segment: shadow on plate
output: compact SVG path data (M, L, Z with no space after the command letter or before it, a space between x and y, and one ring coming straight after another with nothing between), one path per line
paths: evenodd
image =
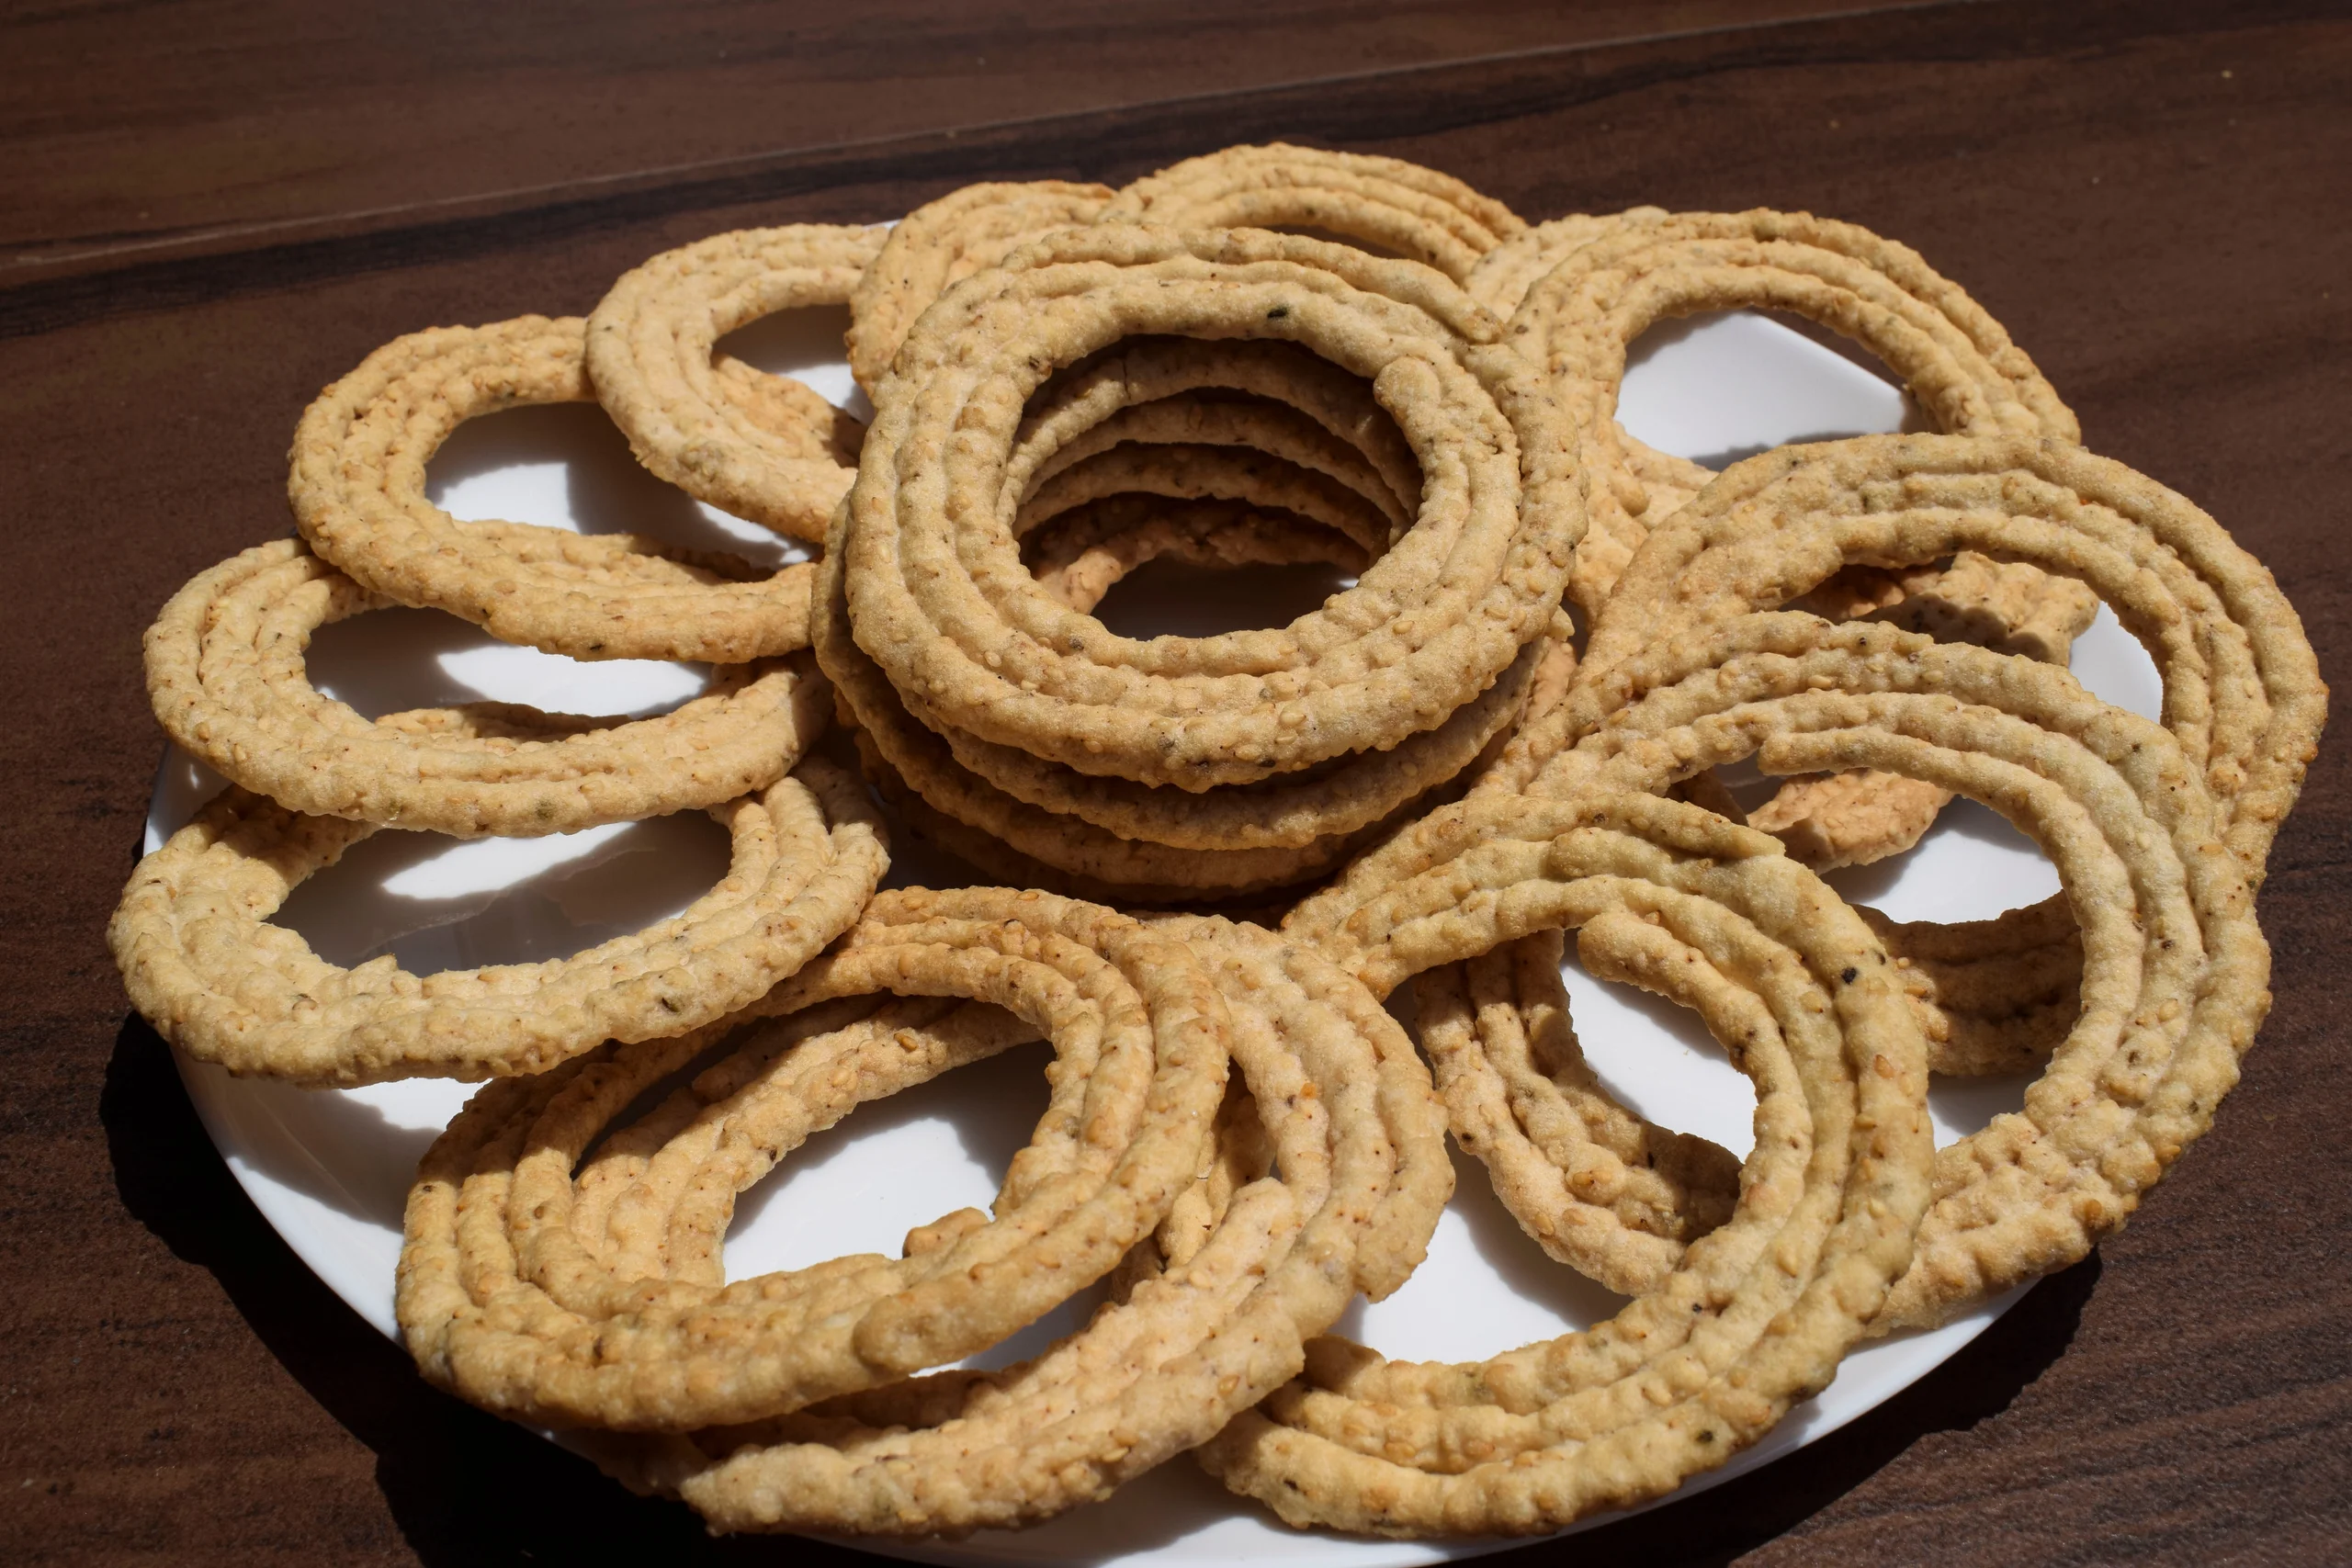
M1983 848L2024 852L2047 860L2037 844L1993 809L1967 797L1954 797L1937 817L1932 832L1963 838ZM1908 865L1910 851L1865 864L1843 867L1824 874L1824 880L1849 903L1882 907ZM2021 899L2020 904L2039 903L2039 897Z
M326 962L349 968L388 953L411 974L562 959L673 917L710 892L729 873L731 845L723 827L698 810L593 829L589 833L539 840L461 840L430 833L391 830L377 833L294 890L271 922L293 930ZM517 876L526 857L553 863Z
M1521 1299L1547 1307L1568 1324L1595 1325L1615 1317L1628 1300L1547 1257L1497 1195L1487 1169L1450 1137L1447 1141L1456 1180L1447 1213L1462 1222L1477 1254ZM1335 1323L1329 1332L1379 1348L1379 1334L1365 1327L1367 1303L1359 1295ZM1516 1347L1495 1343L1486 1352L1497 1355Z
M678 547L731 554L774 568L807 553L782 537L745 524L730 529L707 513L691 496L655 477L637 462L619 429L593 403L523 406L469 422L454 432L431 460L427 497L462 517L481 515L469 483L516 468L562 466L560 516L541 511L539 505L504 502L519 513L504 520L560 526L567 515L581 534L638 533Z

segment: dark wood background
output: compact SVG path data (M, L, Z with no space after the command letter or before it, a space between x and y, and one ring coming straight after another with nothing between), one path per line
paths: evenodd
M1943 4L1842 10L1804 0L1434 4L961 5L936 0L774 9L719 0L662 6L56 3L0 12L0 518L6 525L6 863L0 917L0 1559L35 1562L519 1562L664 1553L664 1561L849 1561L854 1554L788 1540L710 1543L683 1509L632 1499L547 1444L440 1396L300 1266L242 1196L198 1126L160 1042L128 1012L100 933L132 855L160 743L141 691L138 634L174 586L238 547L287 532L282 457L303 403L382 339L428 324L588 310L613 276L649 253L722 228L789 220L878 220L978 176L1125 179L1197 151L1274 136L1403 155L1456 172L1533 218L1626 206L1812 208L1911 242L2002 318L2080 413L2088 444L2186 491L2276 569L2335 676L2346 671L2352 434L2352 16L2321 4ZM1704 1498L1576 1540L1596 1564L2352 1562L2352 1291L2343 1014L2352 777L2333 737L2276 852L2262 915L2275 951L2277 1008L2214 1131L2094 1260L2052 1280L1940 1371L1839 1435Z

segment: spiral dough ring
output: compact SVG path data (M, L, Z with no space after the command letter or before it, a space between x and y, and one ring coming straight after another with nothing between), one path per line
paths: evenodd
M715 351L720 336L782 310L846 302L883 243L880 230L824 224L729 231L655 256L618 279L587 321L587 366L597 397L648 470L718 508L810 543L822 540L829 517L852 481L861 434L854 420L835 411L810 389Z
M1191 951L1101 907L1001 889L881 894L840 942L756 1004L763 1016L874 992L967 998L1001 1008L1055 1043L1051 1103L1030 1145L1013 1162L993 1219L967 1216L946 1243L894 1261L867 1255L725 1286L699 1278L639 1280L608 1269L571 1227L572 1174L592 1141L638 1095L714 1042L688 1038L593 1060L549 1089L528 1084L480 1096L427 1156L409 1201L397 1307L407 1342L427 1377L502 1415L554 1424L676 1431L772 1416L982 1350L1107 1272L1160 1218L1198 1164L1226 1077L1229 1024L1215 983Z
M1353 865L1339 884L1294 910L1284 932L1327 953L1379 993L1432 966L1464 962L1535 932L1624 919L1656 925L1704 955L1745 998L1710 1015L1758 1083L1757 1142L1731 1221L1689 1247L1675 1271L1606 1325L1469 1365L1391 1363L1337 1338L1317 1341L1303 1376L1203 1448L1208 1468L1290 1522L1402 1537L1462 1532L1534 1533L1659 1495L1758 1439L1797 1401L1825 1386L1907 1264L1931 1161L1923 1044L1874 937L1829 890L1766 837L1681 802L1588 792L1572 802L1485 795L1433 814Z
M414 976L386 955L347 970L320 959L297 932L266 922L297 885L378 829L366 823L301 814L237 788L225 792L137 867L108 928L108 942L134 1004L163 1035L198 1061L308 1084L350 1085L417 1076L465 1078L541 1073L608 1040L642 1040L687 1031L757 998L850 926L888 864L879 824L855 779L812 759L795 775L712 812L733 840L728 877L677 917L563 959ZM446 710L419 710L398 719L424 728L464 722Z
M500 639L579 659L673 659L729 663L784 653L806 646L810 572L800 564L770 574L734 556L686 550L628 534L582 535L560 528L500 521L461 522L426 500L426 463L463 421L515 406L586 400L593 396L582 363L582 322L527 316L486 326L436 329L407 335L379 348L311 405L297 426L288 491L299 528L318 554L374 592L398 604L440 609L477 624Z
M490 702L449 710L438 723L372 721L313 688L304 660L316 628L386 604L290 539L252 548L197 576L172 599L144 637L150 697L161 726L185 750L241 786L266 795L295 810L466 837L547 835L722 803L776 782L823 728L828 689L805 657L716 670L706 694L664 715L633 721L575 717Z
M2240 863L2222 842L2223 815L2202 784L2195 760L2165 728L2094 699L2066 674L2044 664L1863 624L1831 627L1810 616L1781 612L1723 625L1711 643L1663 642L1632 662L1645 694L1545 768L1529 786L1537 795L1580 801L1597 791L1662 791L1679 777L1753 754L1769 773L1864 766L1928 781L1993 807L2037 841L2054 863L2080 931L2077 1015L2017 1114L2006 1114L1939 1156L1937 1202L1920 1227L1917 1261L1892 1296L1878 1329L1934 1324L1977 1299L2075 1261L2126 1217L2188 1145L2206 1131L2267 1010L2268 956Z

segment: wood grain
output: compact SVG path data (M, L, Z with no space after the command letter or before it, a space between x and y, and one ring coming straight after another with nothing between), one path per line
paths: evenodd
M8 186L8 231L61 247L124 229L121 203L150 198L179 226L295 214L314 229L0 276L0 491L8 529L7 710L0 759L12 853L0 889L0 1561L37 1562L515 1562L660 1552L663 1562L864 1561L805 1543L709 1542L681 1510L632 1499L534 1438L437 1396L298 1265L239 1193L196 1123L160 1043L128 1013L98 935L130 860L160 743L142 698L137 637L166 593L198 568L286 531L285 442L307 398L384 338L427 323L587 309L621 269L661 247L741 222L884 217L978 175L1120 178L1230 140L1285 135L1418 158L1459 174L1533 216L1627 205L1812 207L1910 242L1999 315L2080 412L2087 444L2185 490L2271 564L2335 675L2352 669L2352 216L2344 198L2352 161L2352 23L2328 6L1951 5L1573 49L1521 45L1544 18L1512 6L1380 11L1361 41L1327 42L1359 8L1268 17L1246 62L1220 38L1186 62L1150 20L1090 34L1077 14L888 9L904 59L1026 55L1031 106L915 105L876 143L816 146L828 115L784 104L757 142L760 94L817 57L798 51L741 78L613 15L538 52L517 33L498 57L401 42L385 23L313 16L305 56L206 6L75 7L0 20L0 37L51 39L0 131L48 185ZM2352 1219L2338 979L2352 958L2352 752L2331 737L2278 848L2262 906L2278 1005L2218 1125L2094 1262L2050 1281L1950 1366L1844 1432L1718 1492L1579 1540L1583 1561L1660 1564L2352 1562ZM412 186L379 158L405 104L451 116L436 174ZM245 143L325 148L314 166L261 157L234 201L208 160ZM554 110L584 80L611 87L597 121L646 104L641 138ZM378 209L536 182L560 188L461 212ZM655 160L766 152L720 170L594 184ZM207 97L170 40L212 52L232 96ZM882 57L844 31L828 80L854 83ZM316 89L268 88L298 55L317 71ZM932 92L910 75L875 98Z
M853 7L778 9L733 0L675 5L439 6L424 26L413 6L178 3L62 6L0 18L0 56L15 62L0 116L12 176L0 192L0 276L286 232L362 214L391 220L460 205L556 199L590 188L858 143L1319 79L1871 8L1850 0L1606 0L1566 9L1525 0L1484 5L1329 3L1276 8L1234 0L1132 7L1112 23L1098 4L1055 0L1002 12L941 0L873 0Z

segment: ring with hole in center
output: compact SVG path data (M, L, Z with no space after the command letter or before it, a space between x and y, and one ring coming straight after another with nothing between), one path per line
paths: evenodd
M1377 751L1434 727L1488 686L1551 624L1579 528L1568 435L1539 378L1513 352L1487 344L1493 320L1432 271L1314 242L1244 230L1182 234L1111 223L1054 235L948 294L910 336L873 430L847 513L845 582L853 634L916 716L1089 773L1198 792L1296 770L1351 751ZM1417 522L1352 587L1285 628L1198 638L1126 639L1050 598L1026 570L999 511L1007 465L1027 398L1052 372L1128 336L1187 334L1295 340L1374 384L1375 394L1413 445L1423 476Z
M1644 331L1664 319L1708 311L1758 308L1795 314L1853 339L1884 361L1930 418L1951 434L2044 435L2078 440L2077 422L2032 363L1981 306L1907 248L1851 224L1772 210L1659 215L1638 209L1610 220L1533 284L1510 319L1510 338L1551 375L1581 430L1590 524L1569 593L1592 615L1641 542L1652 515L1646 479L1694 493L1713 477L1704 468L1645 450L1623 431L1615 413L1628 350Z
M1532 644L1494 685L1440 726L1396 747L1305 776L1201 795L1072 774L1064 787L1051 768L1009 748L991 748L991 761L1017 779L1035 776L1045 807L998 786L961 760L967 737L944 737L916 718L850 633L838 550L821 563L818 648L874 781L924 834L994 876L1130 904L1187 903L1254 895L1292 886L1332 870L1374 835L1410 818L1419 801L1465 773L1522 712L1552 639Z
M716 348L723 335L765 316L791 309L846 303L884 243L881 230L819 224L729 231L652 257L618 279L586 321L586 364L595 395L649 471L723 511L811 543L822 540L829 518L852 480L862 433L857 422L798 382L758 369Z
M107 940L133 1003L163 1036L195 1058L244 1073L313 1084L352 1085L408 1077L478 1077L538 1073L611 1040L642 1040L683 1032L751 1002L811 958L856 918L888 865L880 824L855 779L812 759L795 774L712 812L733 840L728 876L678 916L564 959L414 976L385 954L349 970L322 960L296 931L266 922L299 884L379 829L371 824L299 813L238 788L226 791L137 867L108 927ZM421 709L387 722L424 731L475 727L463 711Z
M1931 1325L1980 1298L2075 1261L2126 1218L2181 1152L2208 1128L2267 1010L2269 960L2240 863L2223 842L2225 813L2202 784L2196 757L2161 726L2096 700L2066 673L2039 662L1860 623L1833 626L1803 614L1764 613L1713 626L1711 638L1662 641L1627 662L1644 694L1544 768L1530 791L1569 801L1621 790L1661 791L1684 776L1750 756L1770 774L1865 766L1929 782L1990 807L2035 840L2054 864L2079 931L2079 948L2054 956L2080 967L2075 1015L2023 1102L1938 1157L1938 1201L1919 1230L1917 1260L1892 1297L1879 1328ZM2032 1066L2030 1051L1971 1061L1935 1041L1931 1066L1980 1073ZM2030 949L2012 957L2039 984L2052 956ZM2044 928L2048 915L2028 910L2009 922ZM1895 983L1906 991L1918 982L1898 957Z
M1910 1261L1912 1232L1927 1204L1932 1146L1925 1102L1925 1047L1875 938L1817 877L1781 853L1775 840L1679 801L1589 793L1571 802L1484 795L1433 814L1352 865L1339 883L1293 911L1284 933L1319 948L1380 994L1429 968L1465 962L1533 933L1621 919L1664 925L1744 993L1738 1009L1711 1011L1711 1026L1739 1022L1745 1068L1758 1085L1757 1144L1731 1220L1689 1247L1674 1272L1608 1323L1472 1364L1395 1364L1338 1338L1311 1345L1306 1373L1200 1450L1210 1470L1293 1523L1391 1536L1546 1532L1593 1513L1647 1500L1729 1459L1829 1381Z
M1562 378L1562 389L1585 420L1592 531L1581 547L1572 595L1593 616L1646 529L1671 515L1715 477L1706 467L1655 450L1628 434L1614 418L1627 347L1663 317L1743 307L1787 310L1856 339L1892 366L1947 430L2019 430L2075 439L2074 418L1984 310L1908 250L1853 226L1766 211L1724 215L1636 209L1621 214L1558 219L1498 247L1468 283L1472 293L1498 310L1513 310L1516 337ZM1951 570L1917 568L1901 580L1855 567L1842 610L1815 606L1834 618L1871 613L1944 635L2011 647L2062 663L2098 606L2075 582L2017 565L1988 581L1987 562L1964 560ZM1757 819L1818 869L1869 862L1905 850L1933 823L1945 797L1915 781L1849 776L1790 781Z
M1225 1081L1230 1025L1214 980L1193 951L1108 909L1032 892L984 888L882 893L831 948L755 1004L753 1016L777 1016L846 996L959 997L1001 1008L1055 1044L1051 1102L1026 1150L1015 1157L992 1220L967 1211L942 1221L939 1241L898 1261L865 1255L725 1286L691 1279L637 1280L613 1271L575 1234L571 1213L575 1167L616 1114L712 1041L664 1043L589 1059L541 1105L534 1088L481 1095L427 1156L409 1201L398 1311L411 1349L429 1377L476 1403L517 1418L628 1430L683 1430L776 1416L831 1395L865 1389L984 1349L1106 1273L1159 1220L1196 1169Z
M782 778L825 725L828 685L805 657L715 670L707 693L668 713L634 721L576 717L492 702L450 709L450 720L429 728L369 719L313 688L305 671L308 648L317 627L387 604L291 539L254 547L197 576L170 601L144 637L147 682L154 714L174 742L233 782L300 811L464 836L543 836L729 801Z
M540 525L456 519L426 498L426 465L445 440L464 421L516 406L590 400L581 321L528 316L484 326L435 329L394 339L326 389L302 414L289 457L288 494L300 530L318 554L374 592L400 604L441 609L481 626L500 639L579 659L673 659L737 663L805 648L810 573L804 562L771 573L734 556L687 550L633 535L585 535Z

